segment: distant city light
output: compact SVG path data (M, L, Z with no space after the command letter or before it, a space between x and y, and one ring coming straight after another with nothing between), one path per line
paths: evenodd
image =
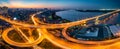
M12 19L17 20L17 18L15 17Z
M101 10L118 10L116 9L98 9Z

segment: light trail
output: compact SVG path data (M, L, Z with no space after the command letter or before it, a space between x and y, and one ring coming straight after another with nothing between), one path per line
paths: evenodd
M4 31L2 35L2 37L8 44L20 47L29 47L35 45L36 45L41 42L44 38L45 37L41 36L41 33L37 34L39 35L38 39L35 40L31 42L22 43L16 42L12 40L8 37L8 33L13 30L15 30L15 28L11 27L13 28L9 28L5 30ZM22 34L22 36L23 36L23 35ZM30 40L30 39L29 38L29 40Z
M29 38L24 34L20 28L14 25L14 28L9 28L4 31L2 35L3 39L8 43L15 46L24 47L28 47L36 45L40 43L44 38L41 34L42 33L38 33L39 37L38 36L37 40L34 40L32 36L29 37ZM21 43L13 41L10 39L9 38L7 34L10 33L8 32L14 30L14 29L18 31L20 35L26 42L27 43ZM30 31L28 31L31 36L32 32L29 30L31 29L27 29ZM35 16L35 14L32 15ZM33 21L34 21L34 20L33 19Z
M67 40L78 43L82 44L86 44L97 45L103 45L115 42L116 41L120 41L120 38L110 40L100 41L88 41L82 40L78 39L80 40L70 37L71 36L67 35L67 32L66 34L67 30L69 27L67 27L63 29L62 34ZM69 26L71 27L73 26Z
M11 45L17 46L20 47L29 47L31 46L36 47L33 45L36 45L40 43L43 39L47 39L48 40L57 46L58 46L64 49L104 49L108 48L112 46L118 46L116 47L120 48L119 45L120 47L120 38L110 40L104 41L85 41L79 40L79 41L70 37L66 34L66 31L68 27L76 25L83 24L83 22L84 22L98 18L103 17L107 15L115 13L120 12L120 10L116 10L116 11L111 12L101 15L86 19L74 22L59 24L47 24L40 22L37 18L33 17L37 14L40 14L41 12L36 13L31 16L32 22L33 20L34 24L28 24L16 21L11 20L7 18L5 18L2 16L0 16L0 20L1 19L14 25L15 27L12 27L5 30L4 31L2 34L2 37L5 41L6 42ZM18 32L22 33L21 34L21 36L23 36L27 41L26 43L22 43L16 42L10 39L9 40L8 34L9 32L16 29L17 27ZM38 32L39 36L36 40L32 39L32 36L29 37L29 38L24 35L24 32L21 31L22 30L18 28L26 28L24 27L29 28L36 28L37 32ZM65 40L61 39L57 37L56 37L47 31L48 27L49 29L58 28L64 28L64 30L62 32L63 36L67 39L71 41L73 41L73 42L69 42ZM85 44L96 44L94 45L83 45ZM31 32L33 31L29 31L29 34L33 33ZM41 23L40 25L38 22L38 21ZM109 43L113 43L114 44L109 44ZM74 42L78 42L76 43L72 43ZM82 44L79 43L84 43Z
M112 45L103 45L97 44L98 43L100 42L98 42L97 41L95 46L86 46L82 44L72 43L67 41L61 40L63 39L58 38L51 34L45 29L41 28L43 29L39 29L37 30L43 34L44 37L45 35L45 38L54 44L64 49L87 49L87 48L91 49L95 48L93 49L102 49L100 48L104 49L102 48L107 48L111 46ZM107 41L103 41L99 43L102 43L103 44L104 43L105 44L106 42L110 42L114 41L115 42L119 40L120 40L120 39L115 39L113 40L109 41L111 40ZM86 44L88 43L89 45L90 41L89 42L88 40ZM86 41L83 42L84 44ZM37 24L37 23L36 22L36 24ZM38 25L39 25L39 24L38 23ZM82 42L81 42L81 43L82 43Z

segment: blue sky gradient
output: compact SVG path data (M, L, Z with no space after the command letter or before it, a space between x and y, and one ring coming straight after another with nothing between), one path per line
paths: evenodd
M0 6L5 6L3 5L13 8L25 8L23 7L28 8L26 7L31 8L74 8L89 9L94 9L107 8L111 9L116 8L120 8L120 0L0 0Z

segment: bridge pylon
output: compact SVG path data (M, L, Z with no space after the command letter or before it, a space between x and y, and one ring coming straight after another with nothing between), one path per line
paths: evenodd
M86 26L87 24L86 25L87 21L83 21L83 26Z
M95 20L95 25L99 24L100 22L100 21L98 16Z

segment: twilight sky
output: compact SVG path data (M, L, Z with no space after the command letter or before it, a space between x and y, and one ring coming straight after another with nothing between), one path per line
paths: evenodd
M0 0L0 6L8 6L10 8L74 8L89 9L94 9L107 8L111 9L116 8L114 9L119 8L120 8L120 0Z

